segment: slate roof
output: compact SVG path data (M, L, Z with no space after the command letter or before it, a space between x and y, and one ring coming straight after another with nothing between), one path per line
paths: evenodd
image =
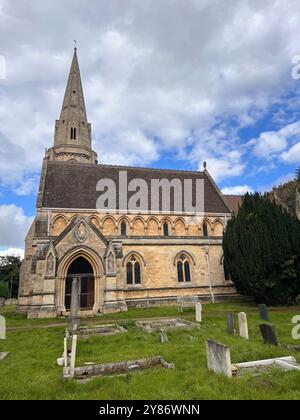
M233 213L237 213L242 204L243 198L243 196L239 195L224 195L224 198L228 204L229 207L232 212Z
M137 178L145 180L148 185L150 203L150 190L151 180L156 179L179 179L183 182L186 179L193 179L193 186L196 186L195 179L204 179L205 213L232 213L219 191L207 172L196 172L142 168L102 165L96 165L66 162L50 161L47 164L44 188L42 192L42 207L54 209L96 209L96 204L99 197L100 193L96 191L96 186L99 180L107 178L112 179L115 183L117 187L117 196L119 187L119 171L127 171L128 177L128 182ZM195 203L196 193L195 188L193 188L193 204ZM171 211L173 208L173 203L171 198ZM128 193L129 198L134 193Z

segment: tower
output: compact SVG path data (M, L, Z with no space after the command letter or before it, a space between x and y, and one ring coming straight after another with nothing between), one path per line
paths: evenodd
M54 141L54 147L48 150L46 156L49 160L60 161L66 161L95 164L97 161L97 155L92 149L91 124L88 122L82 85L77 53L77 48L75 48L67 85L60 117L56 122Z

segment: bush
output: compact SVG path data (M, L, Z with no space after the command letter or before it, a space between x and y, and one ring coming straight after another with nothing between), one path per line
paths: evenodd
M257 303L265 303L269 305L288 305L296 303L296 299L300 292L300 224L298 220L290 215L267 198L258 194L252 195L247 194L244 199L239 213L230 220L224 238L224 255L226 266L236 287L239 292L253 297Z
M9 288L8 283L4 282L5 281L0 281L0 298L8 299L9 295Z

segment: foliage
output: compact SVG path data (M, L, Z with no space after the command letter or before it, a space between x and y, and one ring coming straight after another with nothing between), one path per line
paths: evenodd
M18 296L18 288L20 272L21 264L21 260L19 257L11 256L6 256L4 257L0 257L0 281L5 283L8 285L9 291L11 286L11 282L13 282L12 287L12 297L15 298Z
M299 221L267 198L258 194L252 195L245 196L240 212L232 218L228 225L224 238L224 255L231 277L239 292L254 297L256 302L277 305L295 304L297 297L300 293L300 225Z
M0 298L2 298L7 299L9 296L9 286L7 282L1 281L0 282Z

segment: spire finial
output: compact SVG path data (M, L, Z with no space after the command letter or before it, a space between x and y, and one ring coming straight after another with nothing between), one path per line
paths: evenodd
M78 44L77 40L74 40L74 48L76 52L77 50L77 42Z
M207 164L206 160L203 164L204 170L208 169L207 168Z

